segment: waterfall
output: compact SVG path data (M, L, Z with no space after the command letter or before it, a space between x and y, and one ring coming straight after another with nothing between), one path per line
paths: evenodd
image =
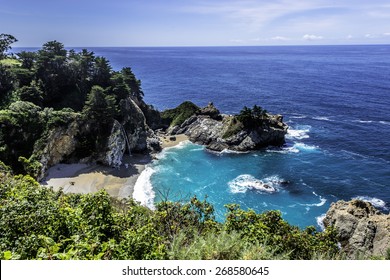
M125 139L125 140L129 154L130 155L131 155L130 142L129 142L127 134L122 124L120 124L120 128L123 136Z

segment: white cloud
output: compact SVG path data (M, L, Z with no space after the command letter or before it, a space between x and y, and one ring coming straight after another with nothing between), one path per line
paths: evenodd
M291 39L286 37L280 36L274 36L276 37L272 37L271 40L280 41L287 41Z
M302 40L312 41L317 40L321 40L325 38L322 36L309 34L305 34L302 38L304 39Z
M383 33L383 36L390 36L390 33L388 31L387 33Z
M233 43L244 43L244 40L240 39L231 39L230 42Z
M257 0L226 0L222 1L194 0L179 8L181 12L193 14L200 14L206 18L211 18L217 21L219 26L226 26L226 40L236 36L245 39L245 43L286 44L284 43L299 44L303 41L328 43L353 42L358 43L362 40L372 38L386 42L390 36L384 33L390 30L377 29L386 25L385 19L390 19L390 7L389 0L376 0L364 1L340 0L336 1L322 0L279 0L275 1ZM355 30L365 30L363 34L357 34ZM381 13L382 17L375 17L373 13ZM260 33L261 39L256 38Z

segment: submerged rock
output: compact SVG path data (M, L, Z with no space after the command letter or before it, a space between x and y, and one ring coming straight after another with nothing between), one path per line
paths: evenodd
M330 209L327 211L326 216L323 222L325 226L334 226L338 233L339 239L341 244L342 252L346 253L349 257L353 258L359 255L368 256L385 256L390 246L390 215L385 215L375 208L371 203L360 200L352 200L347 202L342 200L331 204Z

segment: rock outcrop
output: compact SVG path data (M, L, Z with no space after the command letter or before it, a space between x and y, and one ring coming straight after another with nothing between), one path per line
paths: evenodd
M47 141L42 151L35 152L40 155L40 162L42 166L38 179L42 179L44 177L46 170L52 166L61 162L67 157L71 155L75 150L77 146L78 142L76 136L79 131L79 126L78 122L74 121L69 126L65 127L58 127L52 130L47 137Z
M283 145L285 140L285 135L287 132L288 126L283 121L282 116L276 115L266 114L261 125L251 128L246 128L239 122L235 116L227 115L221 115L217 109L211 104L201 110L178 126L170 127L166 132L171 135L180 134L186 134L192 142L206 146L209 150L220 151L226 150L245 151L254 150L271 145L278 146Z
M114 167L119 167L122 163L122 159L125 152L131 153L155 152L161 149L159 141L153 130L148 126L146 118L143 111L138 105L140 103L149 116L153 116L152 123L159 121L153 108L138 100L134 100L130 97L120 101L121 116L120 120L113 120L112 124L108 122L107 131L101 131L97 133L96 128L100 125L90 120L82 119L79 117L68 125L57 127L51 130L40 146L36 147L35 152L42 167L40 174L38 179L42 179L47 169L58 163L65 162L97 162Z
M371 203L359 200L345 201L341 200L331 204L330 209L329 209L323 222L325 226L334 226L338 233L342 251L349 257L354 258L357 256L385 256L390 247L390 214L386 215L373 207Z
M109 166L118 167L122 164L122 159L124 154L126 150L130 148L125 132L122 125L116 120L115 120L112 128L111 133L108 139L107 147L107 151L103 162Z

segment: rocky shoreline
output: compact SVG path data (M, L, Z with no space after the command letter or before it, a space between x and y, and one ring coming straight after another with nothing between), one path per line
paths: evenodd
M323 221L325 227L333 226L337 232L341 247L341 252L350 258L354 258L375 256L386 257L390 252L390 214L384 214L379 211L369 202L358 200L345 201L341 200L331 204Z
M188 136L190 141L206 146L207 149L217 151L230 150L244 152L258 149L269 146L280 146L284 144L288 128L287 124L283 123L283 117L279 115L266 114L261 125L250 128L242 127L236 117L231 115L220 114L219 110L211 103L186 120L180 125L167 128L167 133L170 135L184 134Z

